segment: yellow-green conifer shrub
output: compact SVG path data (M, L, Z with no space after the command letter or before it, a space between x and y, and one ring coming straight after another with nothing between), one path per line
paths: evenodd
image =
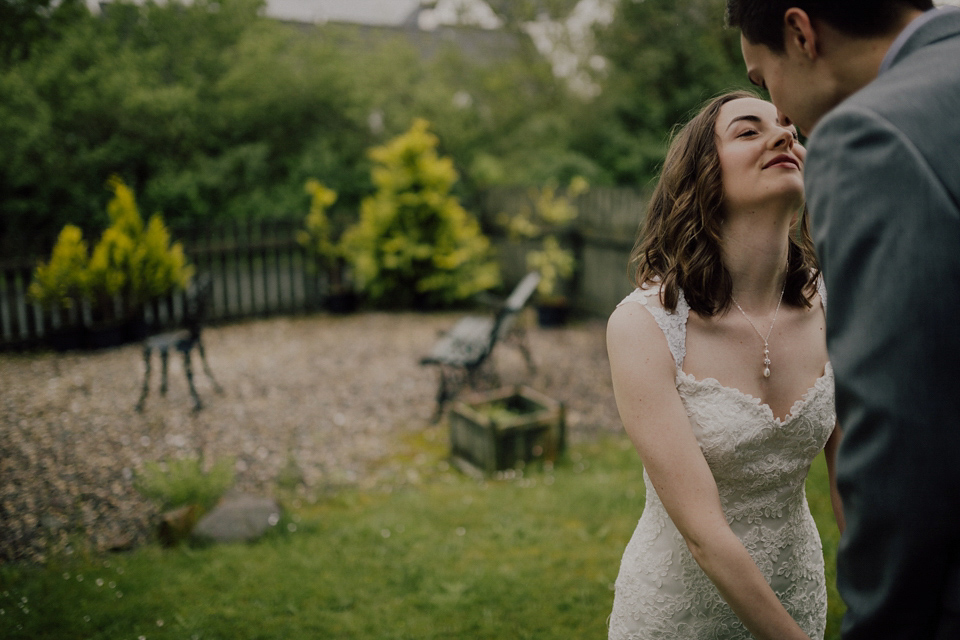
M160 214L156 213L150 217L143 235L134 250L131 262L130 279L131 290L139 295L141 299L145 300L166 294L172 290L185 289L194 269L188 265L181 243L172 243L170 235Z
M120 294L128 307L135 307L154 297L185 288L193 269L187 266L181 243L170 243L170 236L159 213L154 214L144 226L133 192L119 177L113 176L108 183L114 194L107 208L112 225L105 230L90 259L89 276L91 287L97 296L111 296Z
M421 305L444 306L463 300L499 284L499 267L492 257L492 249L488 238L484 236L476 219L464 209L450 192L458 177L450 158L439 156L436 150L438 139L429 132L429 122L418 118L409 130L383 146L374 148L369 154L376 164L371 175L378 191L362 202L359 222L345 232L343 242L347 258L352 262L359 285L372 301L395 306Z
M194 269L188 265L181 244L172 242L160 214L154 214L145 226L138 210L133 192L119 177L113 176L108 183L114 194L107 208L112 224L103 233L89 258L80 229L71 225L64 226L49 262L38 266L30 292L37 301L67 305L76 299L87 298L91 300L95 315L110 315L113 296L120 295L129 311L150 299L185 287Z
M89 260L87 244L83 239L81 228L69 224L64 226L53 249L49 262L38 264L28 292L30 296L44 306L56 306L71 307L78 301L87 296L89 289L87 270Z

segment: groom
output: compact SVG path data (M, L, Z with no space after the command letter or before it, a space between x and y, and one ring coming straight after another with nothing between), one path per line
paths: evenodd
M838 479L847 523L838 554L838 587L849 608L843 627L844 639L960 639L960 9L933 9L931 0L727 0L728 23L741 29L742 50L750 80L767 89L779 110L809 137L806 177L807 201L828 293L827 340L836 379L838 419L845 433L838 460Z

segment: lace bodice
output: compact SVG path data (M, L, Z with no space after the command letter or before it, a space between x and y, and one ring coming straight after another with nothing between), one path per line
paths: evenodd
M811 462L823 448L835 424L833 372L828 362L824 373L781 420L775 417L770 407L754 397L710 379L698 380L682 370L689 307L681 293L675 313L647 303L649 297L659 293L658 289L636 290L620 304L638 302L648 308L663 332L677 366L676 385L700 448L715 478L726 518L788 611L811 638L823 638L827 600L820 538L806 502L804 484ZM646 503L642 517L623 556L610 623L610 640L701 639L747 639L751 636L692 557L682 537L669 518L645 471Z

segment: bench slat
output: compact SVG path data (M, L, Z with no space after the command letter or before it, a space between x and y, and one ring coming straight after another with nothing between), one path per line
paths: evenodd
M435 419L439 418L445 403L455 396L462 382L449 382L445 367L465 372L468 377L482 365L498 342L507 337L518 315L528 303L541 279L539 272L530 272L520 281L493 317L468 316L459 320L450 331L442 336L427 355L420 360L421 364L440 365L440 385L437 396L437 409ZM533 367L528 350L521 342L521 348L532 372Z
M474 362L483 356L490 342L490 336L495 319L487 317L469 316L458 321L456 325L436 343L428 356L421 361L423 364L439 363L465 366Z

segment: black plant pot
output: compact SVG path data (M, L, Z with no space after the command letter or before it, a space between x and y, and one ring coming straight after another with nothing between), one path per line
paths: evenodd
M46 344L56 351L61 352L83 349L86 345L86 328L80 325L64 327L54 330L45 337Z
M131 317L104 322L96 323L86 329L85 340L85 348L94 350L115 347L143 340L148 335L149 327L140 313Z
M146 338L149 334L149 327L141 311L139 314L127 320L123 325L124 337L126 342L139 342Z
M352 291L333 293L326 296L324 303L325 308L331 313L336 314L347 314L355 312L358 308L359 300L358 295Z
M569 314L569 305L565 303L556 303L554 304L538 304L536 307L538 320L538 324L542 327L550 328L553 327L560 327L566 325Z
M124 323L120 322L113 322L109 323L97 324L87 328L85 339L85 348L95 350L116 347L124 344L128 341L127 334Z

